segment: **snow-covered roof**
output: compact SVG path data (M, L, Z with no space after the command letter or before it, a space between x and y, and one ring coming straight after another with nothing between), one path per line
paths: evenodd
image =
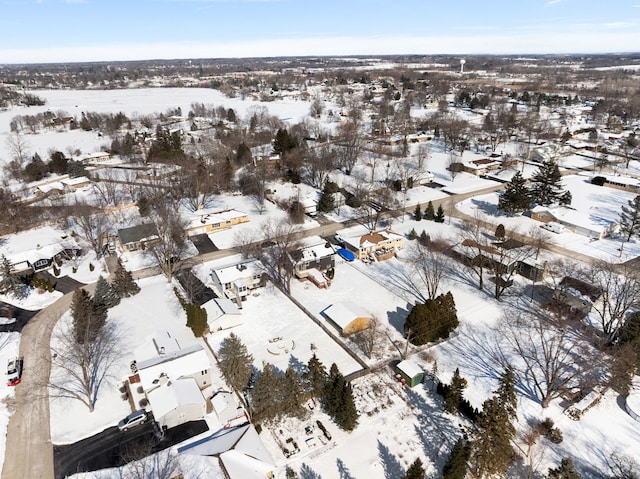
M241 313L236 304L232 300L225 298L214 298L201 305L207 312L207 316L210 320L214 320L226 314L240 315Z
M134 350L134 354L136 361L140 361L142 362L156 357L164 352L164 354L176 352L180 350L180 346L177 339L173 338L168 331L158 331L146 337L142 345Z
M80 249L76 241L61 230L46 226L39 228L30 230L19 233L4 236L0 242L0 254L8 258L12 263L17 264L26 261L32 264L39 259L49 259L66 249Z
M579 227L595 233L599 233L606 230L612 226L610 222L604 224L600 221L594 221L593 215L588 211L583 211L561 206L548 208L542 207L537 207L532 210L536 212L546 211L560 223L571 226Z
M212 272L217 277L221 284L231 283L239 279L247 278L256 274L262 274L261 264L256 260L246 260L226 265L213 269Z
M213 408L218 416L229 407L233 407L235 409L237 405L234 397L233 393L226 391L218 391L211 399L211 401Z
M390 241L403 238L404 237L389 230L380 230L382 231L372 232L361 236L344 238L345 242L357 248L368 248L384 242Z
M62 182L58 181L54 181L56 182L52 182L40 185L37 188L37 190L43 193L48 193L52 191L60 191L64 190L64 186Z
M419 374L423 373L423 370L417 364L412 361L408 360L404 360L397 364L397 369L405 373L408 377L412 378Z
M291 254L296 261L303 262L312 261L331 256L335 253L331 247L326 247L327 243L325 240L321 244L317 244L303 248Z
M85 176L80 176L78 177L62 179L61 183L68 186L74 186L90 182L90 179Z
M201 392L195 379L191 378L186 378L177 380L162 381L153 389L147 392L147 397L149 401L155 417L160 418L182 405L191 405L195 404L204 406L205 400Z
M210 436L177 450L181 453L185 452L191 454L211 456L218 456L227 473L231 479L242 479L265 478L275 468L275 464L254 428L250 423L239 427L218 430Z
M207 370L211 368L211 363L205 351L202 346L197 343L188 347L167 353L159 355L153 358L137 362L138 373L145 391L153 386L153 381L164 375L173 380L201 371Z
M352 303L337 303L329 306L322 312L342 329L346 328L351 323L356 319L362 317L367 317L369 316Z

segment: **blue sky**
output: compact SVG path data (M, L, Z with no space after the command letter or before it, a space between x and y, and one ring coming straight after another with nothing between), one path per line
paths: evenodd
M0 63L95 61L170 58L235 57L299 55L416 54L441 54L502 53L506 54L616 52L640 51L640 0L111 0L0 0Z

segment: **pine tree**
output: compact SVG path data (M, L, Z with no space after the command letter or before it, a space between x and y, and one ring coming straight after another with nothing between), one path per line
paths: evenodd
M436 213L434 217L434 221L438 223L444 223L445 219L444 209L443 209L442 205L439 205L437 209Z
M515 435L515 429L511 422L507 412L497 397L493 397L484 402L482 411L479 416L477 422L478 429L474 433L471 445L471 469L475 477L488 477L496 475L504 476L513 456L511 441Z
M324 185L318 204L318 210L322 212L328 213L332 211L335 206L334 202L333 189L328 181Z
M125 269L120 259L118 257L118 262L115 273L114 285L117 292L120 297L128 297L136 295L140 290L140 288L134 280L131 272Z
M253 371L252 365L253 361L253 357L248 351L245 345L241 342L240 338L232 332L228 337L223 340L218 353L219 367L227 383L236 390L242 392L247 386L251 378Z
M425 470L422 462L420 458L416 458L416 459L410 466L407 471L405 478L408 479L424 479L425 474Z
M419 204L417 204L415 209L414 212L414 219L415 221L419 221L422 220L422 216L421 205Z
M74 291L71 306L71 312L73 320L73 328L75 339L78 344L83 344L94 340L106 321L106 310L100 306L95 304L89 293L85 289L79 288Z
M511 179L506 185L504 190L499 194L498 205L498 209L509 215L526 211L530 208L530 201L531 203L530 193L526 185L526 181L520 172L516 172Z
M271 364L266 363L257 377L251 394L252 406L252 416L254 421L259 422L276 418L280 411L279 407L281 382L277 376Z
M532 200L540 205L547 206L556 203L563 205L570 204L571 200L571 195L564 191L562 187L562 177L557 164L552 161L546 161L541 164L538 170L533 176L531 180L530 196Z
M550 469L547 478L550 479L582 479L582 476L576 471L575 467L571 458L563 458L559 467Z
M183 305L187 316L187 321L186 326L191 329L195 337L202 337L209 326L208 325L208 318L206 309L197 304L191 303Z
M305 411L302 407L304 396L304 392L301 379L297 372L290 366L285 370L285 374L282 380L282 388L283 396L281 405L282 407L282 412L288 416L300 416Z
M324 390L323 389L322 402L325 410L330 416L334 417L336 412L340 405L340 399L345 380L335 363L332 363Z
M424 246L428 246L430 242L430 236L425 232L427 231L423 230L418 239L419 243Z
M455 444L443 469L443 479L464 479L467 473L467 467L470 456L470 449L468 443L463 438L459 438Z
M424 215L424 219L428 220L433 221L435 216L434 207L432 201L429 201L426 208L425 207Z
M419 303L414 306L405 321L404 330L405 335L413 345L422 345L438 339L449 337L450 332L454 330L459 324L454 300L451 292L440 295L432 300L428 300L424 303Z
M0 258L0 293L9 294L18 299L22 299L28 296L28 287L17 279L15 273L15 269L12 263L6 256L2 255Z
M461 401L463 398L463 393L468 381L460 376L459 368L456 368L451 380L451 382L444 398L445 402L444 406L446 411L453 414L457 412Z
M94 296L94 301L96 304L108 309L120 303L120 297L117 292L115 286L107 281L101 276L97 280Z
M517 420L517 396L515 388L516 386L516 380L513 368L509 365L501 375L499 381L499 388L494 392L501 405L506 412L510 420Z
M628 201L628 206L622 205L622 210L620 214L620 226L622 231L626 236L626 242L630 241L631 237L635 235L640 235L640 195L637 195L634 199Z
M311 396L318 398L322 396L325 387L328 379L326 368L314 353L308 362L306 370L303 374L303 378L305 383L306 389Z
M337 425L346 431L352 431L357 426L358 420L358 413L355 404L351 383L343 380L338 399L337 409L334 415L334 419Z

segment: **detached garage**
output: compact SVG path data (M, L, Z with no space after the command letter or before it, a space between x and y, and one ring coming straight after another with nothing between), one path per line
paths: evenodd
M350 303L337 303L326 308L323 313L332 324L344 335L348 335L368 328L371 320L370 316L363 312L356 306Z
M404 360L397 364L395 368L397 373L396 377L401 381L405 383L411 387L413 387L424 382L424 371L415 363L409 360Z

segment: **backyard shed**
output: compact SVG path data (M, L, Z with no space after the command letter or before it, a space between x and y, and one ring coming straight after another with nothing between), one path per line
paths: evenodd
M411 387L413 387L424 382L424 372L417 364L412 361L408 360L404 360L397 364L395 368L398 375Z
M349 303L336 303L326 308L323 313L332 324L344 335L348 335L368 328L370 324L371 318L354 305Z

